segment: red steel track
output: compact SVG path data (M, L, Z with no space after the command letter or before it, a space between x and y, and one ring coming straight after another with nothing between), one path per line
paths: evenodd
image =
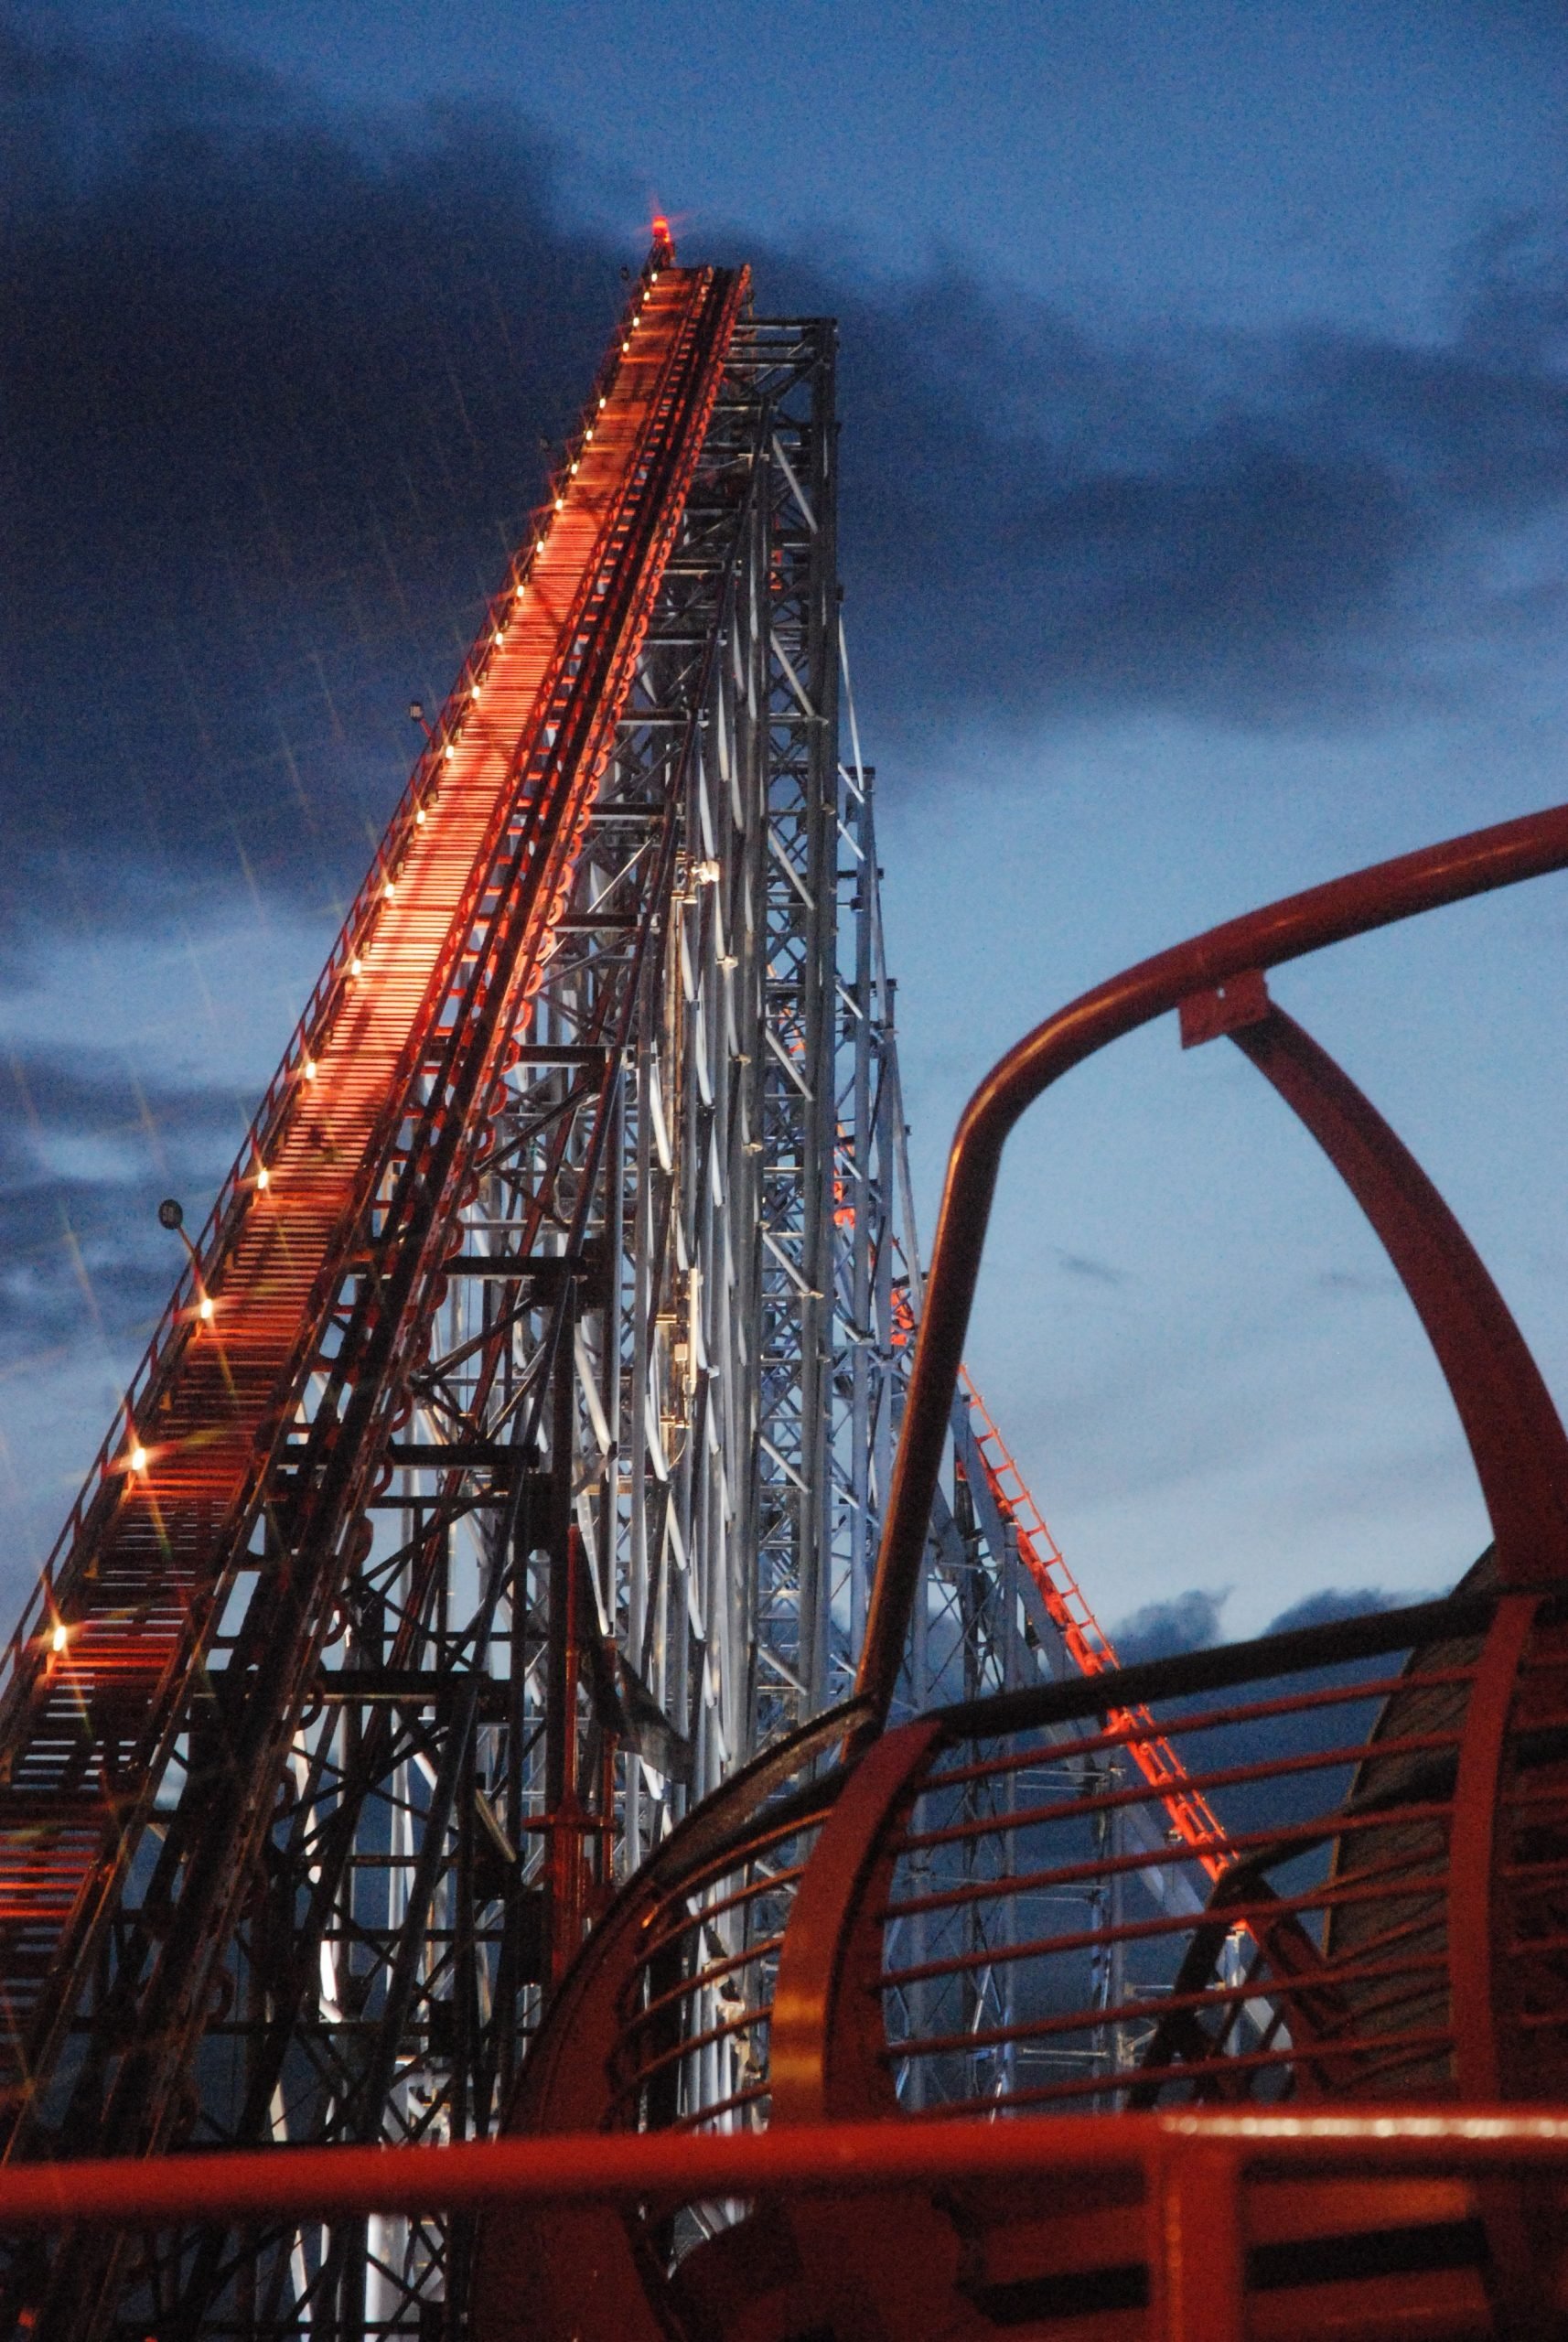
M975 1435L976 1445L995 1504L1016 1533L1019 1557L1032 1579L1073 1663L1086 1678L1120 1668L1115 1649L1095 1617L967 1369L960 1367L960 1382ZM1228 1864L1223 1827L1202 1794L1189 1787L1182 1760L1146 1707L1108 1710L1107 1729L1124 1738L1127 1753L1148 1783L1162 1792L1164 1809L1172 1832L1188 1847L1210 1881L1219 1878Z
M331 1298L392 1198L392 1172L419 1174L398 1135L432 1096L436 1065L467 1018L492 1085L497 1050L528 1023L528 997L543 967L709 417L745 279L677 269L656 245L553 497L470 656L210 1220L10 1650L0 1714L0 1960L6 1993L0 2079L11 2111L26 2110L76 2001L72 1989L114 1904L168 1754L187 1727L226 1577L298 1451L309 1385L344 1354ZM506 866L515 901L521 858L528 919L502 974L482 964ZM437 1192L409 1220L411 1248L448 1221L456 1198ZM567 735L578 744L574 761L550 760ZM570 729L577 682L590 704ZM466 1094L483 1102L486 1081L475 1074Z

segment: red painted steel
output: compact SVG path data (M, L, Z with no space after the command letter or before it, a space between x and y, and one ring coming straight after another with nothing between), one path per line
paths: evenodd
M1222 2154L1224 2170L1245 2175L1568 2172L1568 2115L1496 2105L1415 2111L1404 2101L1342 2111L1187 2111L1142 2116L1086 2116L1069 2127L941 2121L918 2124L824 2123L768 2133L561 2133L435 2147L294 2149L21 2165L0 2171L0 2233L315 2214L327 2220L361 2211L429 2212L464 2207L598 2203L630 2206L659 2197L717 2199L775 2193L808 2197L940 2183L959 2174L983 2182L1085 2170L1167 2171L1187 2154Z
M1309 2333L1352 2319L1360 2334L1482 2332L1466 2270L1437 2270L1448 2313L1418 2281L1391 2302L1331 2296L1332 2261L1300 2293L1295 2323L1242 2281L1240 2246L1276 2239L1297 2249L1317 2232L1319 2259L1382 2221L1455 2225L1477 2182L1522 2176L1550 2186L1549 2218L1568 2181L1568 2118L1494 2107L1418 2114L1396 2104L1344 2113L1216 2112L1085 2118L1068 2130L1041 2124L828 2124L764 2134L549 2137L433 2149L337 2149L7 2168L0 2176L0 2232L20 2236L60 2228L151 2228L161 2222L338 2219L374 2211L413 2216L487 2209L493 2217L585 2208L631 2215L650 2200L849 2204L869 2224L898 2218L902 2192L981 2188L1020 2202L1044 2184L1064 2203L1086 2182L1124 2183L1133 2192L1112 2224L1114 2258L1149 2271L1154 2305L1148 2317L1116 2328L1176 2342L1239 2342L1241 2332ZM512 2288L515 2315L549 2312L553 2291L520 2267ZM481 2331L488 2337L509 2330L491 2304ZM624 2332L644 2331L630 2313Z
M1095 1617L966 1367L959 1372L982 1463L997 1509L1016 1532L1018 1555L1029 1574L1073 1663L1088 1677L1119 1668L1113 1644ZM1172 1830L1190 1848L1204 1872L1212 1881L1227 1867L1223 1828L1205 1799L1187 1785L1184 1763L1146 1707L1112 1712L1110 1728L1125 1736L1125 1749L1146 1780L1163 1791L1164 1809Z
M1311 1131L1358 1200L1389 1254L1432 1342L1464 1427L1494 1530L1498 1574L1505 1584L1549 1585L1568 1577L1568 1439L1544 1380L1497 1287L1447 1204L1383 1118L1327 1054L1296 1022L1270 1003L1260 978L1258 1011L1230 1029L1230 1037Z
M1192 2342L1231 2342L1245 2331L1245 2247L1235 2151L1229 2141L1202 2138L1165 2157L1157 2184L1157 2232L1151 2244L1150 2265L1155 2283L1151 2328Z
M1413 2126L1397 2115L1369 2113L1351 2124L1288 2119L1240 2125L1225 2116L1091 2122L1076 2128L1069 2153L1047 2133L945 2125L902 2133L885 2126L838 2125L760 2138L518 2141L440 2151L349 2150L12 2170L0 2178L0 2229L16 2235L71 2222L80 2228L172 2218L330 2218L370 2209L413 2214L536 2204L638 2205L652 2195L721 2197L745 2193L791 2200L858 2199L873 2218L875 2197L950 2175L1015 2189L1044 2177L1066 2184L1085 2172L1124 2173L1142 2183L1144 2208L1125 2240L1148 2256L1160 2309L1148 2330L1174 2336L1230 2332L1216 2324L1214 2288L1188 2298L1194 2227L1212 2273L1217 2234L1240 2231L1243 2202L1262 2183L1277 2199L1282 2180L1312 2176L1348 2175L1362 2191L1404 2173L1521 2171L1554 2174L1568 2159L1563 2124L1507 2115ZM1220 2297L1241 2309L1240 2285ZM1418 2203L1406 2178L1401 2206Z
M898 2104L880 2056L885 2038L877 1993L881 1970L880 1928L874 1920L875 1942L867 1941L866 1913L879 1914L890 1884L894 1859L889 1830L942 1734L940 1722L918 1721L882 1738L863 1756L827 1821L797 1894L779 1962L771 2035L771 2084L775 2120L783 2123L853 2120L875 2110L894 2115Z
M1488 2109L1456 2117L1389 2106L1346 2114L1191 2112L1159 2116L1087 2116L1069 2126L995 2123L840 2124L717 2137L566 2138L532 2143L539 2159L516 2165L510 2201L500 2169L461 2175L462 2202L485 2202L503 2235L512 2217L536 2220L551 2204L595 2214L607 2240L651 2204L751 2202L741 2281L732 2294L693 2277L660 2327L627 2298L611 2330L626 2336L713 2331L715 2308L754 2337L812 2330L789 2322L809 2307L831 2307L839 2336L886 2333L879 2306L831 2282L816 2297L760 2236L794 2212L798 2233L820 2239L823 2222L847 2224L904 2256L913 2293L926 2286L927 2321L916 2330L983 2335L1000 2324L1049 2333L1068 2309L1060 2283L1049 2313L942 2301L934 2277L950 2251L951 2221L982 2198L1031 2216L1035 2240L1056 2233L1056 2267L1092 2283L1112 2272L1152 2280L1146 2318L1133 2299L1103 2327L1088 2310L1064 2330L1183 2337L1345 2331L1367 2335L1490 2333L1487 2302L1474 2267L1442 2261L1474 2214L1475 2186L1496 2175L1551 2181L1547 2217L1558 2212L1568 2163L1568 2121ZM511 2278L481 2295L479 2334L485 2342L517 2334L607 2331L596 2315L599 2267L585 2259L572 2280L518 2255ZM1386 2280L1352 2274L1356 2247L1418 2239L1426 2230L1437 2248L1432 2269ZM1248 2247L1292 2253L1299 2272L1289 2290L1260 2291L1246 2266ZM933 2199L946 2208L919 2221L915 2207ZM412 2182L392 2200L411 2202Z
M1530 1359L1467 1242L1398 1141L1316 1045L1270 1006L1261 965L1450 898L1568 863L1568 812L1558 811L1317 890L1133 971L1031 1036L978 1093L956 1144L917 1361L899 1465L860 1699L841 1767L817 1789L815 1844L789 1868L789 1899L775 1934L721 1961L705 1942L699 1893L762 1872L791 1821L711 1807L705 1871L673 1870L657 1908L641 1906L649 1950L627 1961L638 1892L578 1969L571 2038L546 2038L521 2121L647 2124L666 2133L859 2123L954 2142L940 2179L915 2182L875 2219L843 2189L808 2213L757 2197L687 2227L673 2189L614 2224L583 2211L568 2254L529 2216L499 2217L486 2236L487 2342L519 2330L502 2276L509 2250L538 2269L543 2329L619 2336L972 2337L1047 2315L1210 2341L1336 2326L1368 2336L1546 2333L1568 2273L1557 2246L1559 2200L1451 2161L1430 2186L1400 2197L1320 2183L1241 2201L1232 2133L1197 2127L1190 2158L1148 2172L1138 2207L1090 2153L1109 2097L1131 2125L1174 2095L1262 2110L1271 2093L1352 2107L1402 2092L1382 2136L1411 2138L1456 2121L1455 2100L1563 2092L1567 2053L1568 1840L1568 1557L1559 1552L1564 1442ZM1409 1285L1449 1371L1502 1545L1447 1604L1123 1672L1049 1576L1088 1681L1004 1693L879 1733L908 1614L897 1505L929 1505L999 1146L1027 1098L1093 1045L1183 1001L1186 1039L1231 1034L1289 1099L1359 1195ZM1192 1855L1187 1833L1110 1848L1095 1828L1128 1806L1165 1809L1171 1775L1137 1758L1160 1735L1149 1700L1184 1701L1182 1796L1219 1821L1244 1796L1198 1916L1147 1888L1151 1873ZM1062 2141L1051 2187L990 2186L992 2139L1044 2128ZM1110 1903L1091 1925L1018 1931L1011 1915L1143 1880L1152 1917ZM1021 1532L1034 1530L993 1435L982 1465ZM726 1976L759 1960L764 1988L732 2018L715 2013ZM763 2039L761 2085L732 2091L725 2059ZM1408 1651L1400 1672L1345 1674L1359 1660ZM997 2115L1056 2112L1070 2123L996 2125ZM752 1885L712 1907L739 1913ZM961 2133L940 2116L983 2117Z
M706 1935L762 1870L786 1902L800 1875L790 1850L811 1837L832 1784L812 1785L813 1769L829 1757L854 1714L843 1708L820 1717L753 1761L693 1815L629 1881L568 1975L523 2071L508 2127L553 2135L650 2129L681 2136L679 2069L667 2057L671 2039L688 2048L708 2029L702 2021L725 1963L715 1959ZM532 2271L530 2309L543 2324L553 2303L583 2331L599 2323L620 2342L658 2331L643 2283L650 2220L628 2223L587 2203L556 2208L534 2228L521 2209L521 2232L510 2244ZM767 1983L753 1974L745 1984L760 2029L768 2025ZM730 2108L721 2120L747 2127L767 2112L765 2102Z
M1051 1083L1101 1047L1197 994L1213 992L1357 934L1568 865L1568 805L1508 822L1312 888L1214 929L1139 964L1077 999L1026 1036L990 1071L965 1110L951 1150L856 1686L886 1717L899 1671L1002 1151L1016 1120ZM1568 1489L1558 1489L1557 1509L1568 1514Z
M1520 2039L1508 1982L1499 1971L1500 1939L1509 1900L1498 1894L1499 1843L1511 1853L1507 1796L1510 1727L1539 1614L1539 1602L1521 1593L1505 1601L1482 1654L1461 1756L1452 1840L1448 1918L1455 2077L1461 2096L1483 2099L1539 2097L1559 2077L1531 2069L1542 2044ZM1481 2186L1477 2199L1498 2276L1500 2299L1512 2332L1548 2335L1554 2324L1530 2236L1530 2209L1515 2184L1493 2179ZM1535 1859L1555 1855L1560 1839L1542 1849L1540 1839L1554 1817L1541 1811L1533 1835Z
M220 1590L220 1567L292 1460L282 1445L331 1295L378 1205L366 1186L455 1029L435 1021L471 942L530 768L596 627L614 623L600 690L564 799L524 812L538 831L527 934L510 961L525 993L550 955L603 761L663 570L746 281L671 267L667 245L655 252L591 403L577 451L473 651L177 1292L10 1649L0 1713L0 1965L5 1999L0 2112L25 2111L75 2005L61 1973L85 1961L115 1900L156 1782L186 1721ZM403 1251L427 1247L450 1198L415 1197ZM678 415L685 437L650 486L650 467ZM501 999L469 1007L499 1037ZM278 1557L280 1596L304 1563ZM409 1287L413 1255L386 1282ZM510 1029L527 1026L525 996ZM263 1827L267 1799L252 1783Z
M1071 2112L1070 2138L1109 2095L1148 2107L1176 2090L1226 2101L1283 2088L1357 2106L1398 2087L1422 2100L1454 2089L1445 1950L1431 1929L1458 1891L1445 1853L1477 1645L1499 1606L1474 1591L1449 1603L1159 1665L1168 1686L1257 1682L1266 1696L1187 1709L1182 1730L1208 1749L1218 1734L1239 1735L1242 1762L1194 1765L1191 1786L1204 1796L1320 1786L1308 1818L1233 1831L1208 1915L1173 1909L1028 1940L983 1928L983 1949L890 1966L887 1934L917 1914L1038 1896L1047 1912L1081 1883L1190 1856L1141 1847L1111 1859L1074 1845L1096 1810L1159 1797L1147 1782L1079 1789L1072 1768L1126 1744L1094 1714L1101 1685L1117 1709L1115 1676L998 1696L884 1735L798 1803L811 1752L794 1752L794 1791L714 1799L671 1841L659 1875L633 1882L575 1970L542 2036L513 2120L524 2128L740 2132L877 2117L900 2130L963 2111L989 2125L1004 2113ZM486 2237L490 2342L514 2330L500 2272L508 2256L531 2269L534 2328L618 2341L660 2332L763 2336L822 2329L912 2337L964 2311L979 2268L1014 2272L999 2284L1066 2286L1060 2307L1088 2311L1118 2230L1106 2208L1073 2198L1032 2208L990 2191L956 2149L946 2178L869 2225L851 2201L814 2208L809 2218L755 2204L737 2227L677 2250L668 2197L623 2220L583 2207L542 2221L521 2210ZM894 2076L915 2059L961 2059L1129 2025L1147 2036L1134 2061L1036 2084L1026 2076L911 2119ZM1300 2201L1286 2222L1296 2238L1434 2229L1433 2251L1447 2252L1466 2221L1499 2235L1491 2194L1458 2197L1449 2193L1393 2216L1368 2203ZM889 2026L890 1993L1010 1963L1029 1980L1018 2008L993 2025ZM1197 1955L1176 1981L1075 2011L1064 2002L1074 1957L1091 1948L1181 1946ZM1508 1842L1515 1862L1546 1863L1568 1804L1542 1805L1541 1762L1559 1745L1540 1728L1561 1706L1562 1655L1555 1647L1525 1741L1530 1831ZM780 1930L720 1958L703 1917L737 1911L765 1876L788 1896ZM1416 2298L1347 2272L1330 2320L1392 2333ZM937 1849L990 1843L1016 1846L1018 1858L961 1860L940 1890L910 1896L904 1867ZM1032 1795L944 1821L954 1789L1044 1767ZM718 2057L742 2033L759 2047L761 2086L728 2095ZM1346 1681L1342 1671L1358 1655L1409 1648L1430 1654L1419 1667ZM1466 2247L1466 2331L1492 2331L1475 2248ZM1317 1855L1317 1869L1288 1894L1270 1885L1270 1872ZM1242 1965L1216 1973L1218 1956L1243 1927L1253 1948ZM748 1970L743 2014L725 2016L726 1981ZM1189 2251L1201 2189L1176 2203ZM1381 1706L1370 1736L1333 1723ZM1236 2036L1246 2010L1272 2012L1262 2033ZM1311 1727L1301 1746L1278 1737L1295 1715ZM1066 1860L1051 1866L1049 1833L1063 1832ZM912 1809L935 1789L936 1827Z

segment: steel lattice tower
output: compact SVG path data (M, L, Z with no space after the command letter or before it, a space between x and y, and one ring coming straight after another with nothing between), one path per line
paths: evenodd
M660 234L540 510L440 715L300 1026L8 1652L0 1705L0 1956L6 2154L151 2154L171 2146L455 2141L496 2128L545 2000L612 1890L692 1805L771 1739L845 1694L864 1628L918 1291L893 1007L881 933L872 770L841 753L833 325L757 318L745 273L680 269ZM41 2336L458 2336L466 2332L471 2240L465 2224L377 2220L14 2255L7 2306ZM1063 1650L961 1409L954 1499L939 1503L910 1657L909 1700L1015 1682Z
M837 1386L835 1181L867 1151L839 1116L839 855L864 800L839 761L832 326L756 319L744 274L678 270L658 242L542 507L449 698L288 1054L10 1651L2 1740L9 2153L150 2152L172 2143L459 2138L492 2126L546 1993L611 1886L692 1799L824 1695L838 1552L863 1573L870 1509L839 1503L830 1392ZM461 2330L465 2238L373 2224L349 2235L172 2240L157 2261L74 2254L12 2267L13 2305L44 2331L341 2332Z

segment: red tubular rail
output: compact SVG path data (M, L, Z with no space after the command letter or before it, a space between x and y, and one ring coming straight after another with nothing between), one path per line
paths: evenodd
M1079 997L1034 1029L993 1068L964 1110L950 1154L857 1682L878 1722L888 1713L902 1658L1003 1147L1019 1117L1057 1079L1102 1047L1197 995L1407 918L1568 866L1568 804L1525 816L1387 862L1287 897L1146 960ZM1568 1488L1555 1483L1545 1491L1547 1508L1557 1519L1568 1518Z
M1395 2101L1342 2112L1273 2111L1086 2114L1066 2124L938 2119L917 2122L832 2122L757 2132L564 2133L435 2147L326 2147L5 2165L0 2169L0 2234L283 2218L330 2220L376 2211L418 2217L447 2210L553 2203L640 2204L650 2198L707 2200L768 2195L808 2196L1097 2169L1168 2170L1188 2153L1221 2154L1235 2174L1419 2173L1450 2175L1533 2170L1568 2172L1568 2116L1497 2106L1434 2112Z
M1014 2184L1092 2173L1130 2175L1143 2182L1142 2251L1153 2278L1147 2335L1165 2342L1240 2342L1245 2329L1243 2187L1250 2178L1552 2175L1568 2174L1568 2117L1485 2107L1442 2114L1394 2105L1347 2113L1267 2111L1082 2116L1069 2123L840 2123L734 2134L580 2134L424 2149L352 2148L205 2155L10 2167L0 2174L0 2232L15 2235L62 2229L147 2229L168 2223L336 2219L377 2211L414 2217L489 2208L602 2203L631 2210L649 2202L866 2196L956 2180Z

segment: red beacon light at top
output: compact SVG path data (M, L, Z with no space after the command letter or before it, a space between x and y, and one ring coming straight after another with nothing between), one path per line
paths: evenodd
M668 219L663 215L655 215L651 223L651 234L655 259L662 265L672 263L674 259L674 247Z

